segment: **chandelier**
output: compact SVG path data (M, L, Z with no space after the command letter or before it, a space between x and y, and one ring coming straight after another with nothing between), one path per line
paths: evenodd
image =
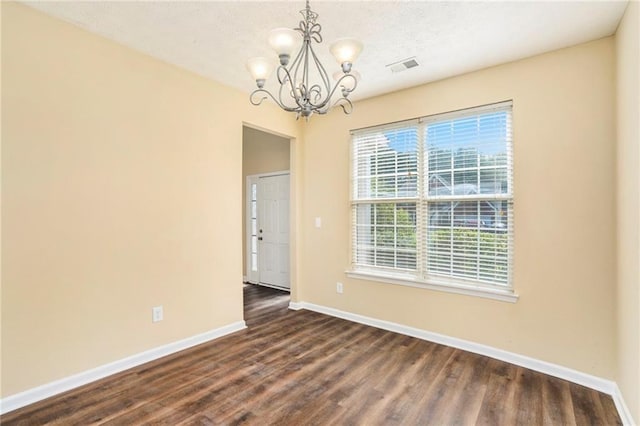
M326 114L331 107L339 105L345 114L351 114L353 106L348 96L357 86L357 73L352 70L352 65L364 46L359 41L349 38L343 38L336 41L330 46L330 51L342 67L335 75L337 80L333 88L327 72L319 60L313 48L313 43L322 43L321 26L317 21L318 14L312 11L307 0L305 9L300 11L303 18L296 29L276 28L269 33L268 42L280 58L276 73L280 86L277 98L264 88L265 82L273 70L273 63L268 58L260 57L250 59L247 63L247 68L256 82L257 88L250 96L251 103L257 106L269 97L285 111L296 113L296 120L301 116L308 120L313 113ZM291 56L299 36L302 36L302 45L292 62ZM332 102L337 90L341 96Z

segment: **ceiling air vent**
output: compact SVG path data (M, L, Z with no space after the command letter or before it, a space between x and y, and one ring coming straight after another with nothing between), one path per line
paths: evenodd
M386 67L390 68L393 73L401 72L411 68L417 67L419 65L414 56L391 64L386 65Z

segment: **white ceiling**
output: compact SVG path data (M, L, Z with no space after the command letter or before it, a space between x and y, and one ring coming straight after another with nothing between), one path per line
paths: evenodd
M316 49L329 74L338 69L338 65L327 50L330 43L337 38L347 36L359 38L366 46L354 67L362 77L352 99L361 99L495 65L603 37L614 33L626 7L627 1L570 1L560 2L520 1L501 2L419 1L327 1L311 0L311 8L318 13L325 42ZM251 57L273 55L266 42L268 30L277 27L295 27L300 19L298 11L304 8L304 0L290 1L218 1L198 2L176 1L122 2L105 1L83 2L25 2L32 7L142 52L247 92L253 91L255 85L245 68L246 60ZM421 66L399 73L392 73L385 65L414 56Z

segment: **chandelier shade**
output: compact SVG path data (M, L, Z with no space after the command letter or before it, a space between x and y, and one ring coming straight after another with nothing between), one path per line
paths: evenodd
M279 65L276 70L276 76L280 87L276 97L264 87L273 69L272 62L266 58L252 58L247 63L247 67L258 88L250 94L250 100L253 105L260 105L265 99L270 98L285 111L294 112L297 119L301 116L307 119L314 113L325 114L334 106L340 106L345 114L350 114L354 108L348 97L355 89L359 79L352 70L353 64L363 49L362 43L352 38L344 38L336 40L329 49L341 68L336 82L333 86L328 74L315 52L313 45L322 43L321 26L317 21L318 14L312 11L307 0L305 9L299 12L304 16L296 29L276 28L269 33L268 42L278 57ZM301 39L302 44L295 56L293 54Z
M330 47L330 51L336 59L339 64L350 63L352 64L357 58L361 52L363 48L362 43L355 39L351 38L343 38L335 41Z
M251 58L247 63L247 68L254 80L258 81L262 80L264 82L270 76L273 71L274 67L273 62L267 58L261 57Z
M296 41L299 36L294 30L287 28L277 28L270 31L268 39L269 44L275 52L279 55L291 55L295 46Z

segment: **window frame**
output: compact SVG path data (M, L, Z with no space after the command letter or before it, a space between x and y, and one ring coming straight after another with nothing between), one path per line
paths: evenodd
M516 303L518 296L514 291L512 270L513 264L513 240L514 236L513 217L514 202L513 179L513 135L512 131L513 111L513 102L509 100L492 104L474 107L408 120L369 127L351 131L350 160L350 195L351 219L350 269L346 271L347 277L469 295ZM449 194L445 196L429 195L428 183L429 169L428 147L425 140L428 126L437 123L483 115L492 112L507 112L506 168L507 180L507 188L505 193L495 191L484 195L480 192L470 195ZM429 270L428 227L429 205L438 202L459 202L464 200L481 202L506 201L507 229L506 283L500 283L453 276L453 271L449 276L436 274ZM358 136L364 137L375 132L408 129L414 126L417 128L417 188L415 196L387 198L377 198L378 194L370 193L368 198L360 196L359 182L363 179L358 173L356 161L356 140ZM358 206L379 204L384 203L394 204L415 203L415 226L416 232L415 263L416 269L403 270L392 267L388 268L358 263ZM483 258L479 250L477 258L477 276L480 277L480 264ZM480 186L480 172L483 166L479 162L475 167L478 174L477 191ZM450 173L454 175L456 169L452 162ZM455 225L452 218L450 229L454 233ZM478 221L480 217L480 205L478 205ZM394 265L399 264L394 257ZM397 185L394 193L398 195ZM396 157L396 175L398 158ZM498 165L493 168L498 171Z

